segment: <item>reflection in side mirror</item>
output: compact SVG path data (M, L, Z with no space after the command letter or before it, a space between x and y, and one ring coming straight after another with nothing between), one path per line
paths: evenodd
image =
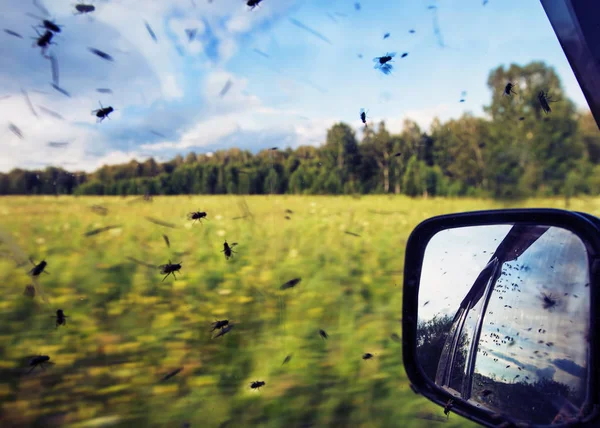
M416 332L416 360L426 378L447 393L491 414L499 414L512 421L540 425L563 423L580 419L588 390L588 368L590 304L590 259L585 243L574 233L561 227L515 223L451 228L435 233L428 242L423 255L418 297L418 316Z

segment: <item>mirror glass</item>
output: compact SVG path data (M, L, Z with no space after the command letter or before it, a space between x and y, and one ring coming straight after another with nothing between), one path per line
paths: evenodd
M454 228L441 231L432 237L425 250L419 289L417 351L420 364L426 376L440 387L480 408L531 424L557 424L577 417L585 400L587 388L589 305L589 258L585 245L577 235L566 229L543 225L503 224Z

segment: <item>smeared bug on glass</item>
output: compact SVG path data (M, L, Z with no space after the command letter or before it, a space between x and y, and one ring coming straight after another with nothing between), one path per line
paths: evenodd
M191 43L196 37L198 29L196 28L192 28L194 29L185 29L185 32L188 38L188 42L190 42Z
M283 361L282 365L284 365L288 363L292 358L292 354L288 354L290 355L287 355Z
M232 257L235 252L234 250L233 252L233 247L237 245L237 243L233 243L230 245L225 241L223 245L224 245L224 249L220 252L224 252L224 254L227 260Z
M164 281L169 275L173 275L173 276L176 280L176 277L175 272L179 272L182 266L182 262L174 264L169 260L170 261L166 264L158 266L159 270L160 269L162 274L166 274L162 281Z
M39 276L42 272L48 274L50 273L46 271L45 272L46 265L47 267L47 263L44 259L38 264L36 264L32 259L28 259L34 267L29 271L29 275L30 275L34 277Z
M221 329L219 333L215 336L213 337L216 338L217 338L226 334L232 329L234 325L233 324L229 324L229 325Z
M10 131L14 133L15 135L21 139L25 138L24 137L22 132L17 126L12 123L9 123L8 127Z
M114 111L114 108L110 106L106 107L103 107L101 103L99 101L100 107L100 109L92 110L92 114L96 116L96 121L97 123L102 122L105 118L109 118L110 119L109 115Z
M100 93L107 94L111 94L114 92L109 88L97 88L96 91Z
M514 87L518 85L514 84L510 83L512 82L508 82L505 87L503 92L503 96L506 96L511 97L513 93L514 94L516 95L518 94L514 91Z
M87 14L95 11L95 6L90 4L79 3L75 5L75 10L74 14L78 14L79 15L83 14Z
M41 54L46 58L46 51L50 45L55 43L52 43L52 39L54 35L54 33L48 30L47 30L41 35L34 26L34 29L38 35L37 39L34 37L35 42L33 43L32 47L36 47L36 46L41 48Z
M375 69L379 69L383 74L389 75L394 67L390 63L396 55L396 52L390 52L392 53L387 53L383 56L374 58L372 61L376 63L374 67Z
M157 224L160 226L169 227L172 229L178 228L172 223L168 223L164 221L158 220L154 218L150 217L144 217L151 223ZM144 195L144 200L147 200L145 196ZM150 195L150 200L152 200L152 198Z
M161 382L163 382L173 377L179 373L183 370L183 367L180 367L168 373L164 376L161 378Z
M167 235L163 234L163 238L168 248L169 247L170 249L170 243L169 239Z
M320 329L319 331L319 335L324 339L328 339L328 335L324 330Z
M542 109L546 114L551 113L552 109L551 111L550 103L558 101L558 100L551 99L553 98L547 93L549 92L541 91L538 94L538 100Z
M4 29L4 32L15 37L23 39L23 36L16 32L9 29Z
M250 386L251 389L259 389L267 384L263 381L255 381L251 383Z
M214 330L222 329L228 326L229 324L229 320L225 319L227 320L218 320L214 322L211 324L212 328L211 332L216 331Z
M125 258L137 264L150 268L154 269L157 267L154 265L128 256Z
M461 103L465 102L466 97L467 93L466 91L462 91L461 93L461 97L460 101Z
M88 50L99 57L105 60L113 62L114 60L112 56L102 51L95 48L89 47L88 46Z
M161 138L166 138L164 139L168 138L163 134L159 132L154 130L150 130L149 132L156 136L160 137Z
M233 84L234 83L230 80L228 80L220 91L219 96L222 97L226 95L232 86Z
M449 414L451 410L453 407L454 402L453 399L449 399L444 408L444 413L449 419Z
M354 6L355 10L359 11L361 10L361 6L360 3L356 2L355 1Z
M558 299L551 294L546 294L543 291L539 297L541 299L542 303L544 309L549 310L553 309L554 308L558 305Z
M389 33L385 33L383 37L383 39L386 39L390 37L390 33L388 32Z
M347 231L343 232L348 235L350 235L356 237L360 237L360 235L353 232Z
M373 358L373 354L369 353L364 353L362 357L363 360L367 360Z
M399 335L395 333L392 333L390 336L390 338L396 342L401 343L401 339Z
M42 111L48 115L58 120L63 120L64 122L65 118L63 116L58 113L51 110L43 106L39 105L37 107Z
M36 293L35 288L33 285L27 285L25 288L23 295L32 298L34 298Z
M438 42L438 44L441 48L445 48L446 46L444 42L440 27L439 26L437 10L436 6L433 5L428 7L429 10L432 10L433 16L432 18L433 30Z
M94 205L89 208L95 213L103 216L107 215L108 211L108 209L102 206L98 205Z
M32 358L31 359L28 365L32 368L26 373L30 373L38 366L45 371L44 364L52 364L50 363L49 363L50 357L45 355L40 355Z
M56 319L56 328L57 328L61 325L66 326L66 318L68 318L68 317L64 315L64 313L62 309L58 309L56 312L56 316L54 317L52 317Z
M322 34L315 30L307 26L301 22L293 18L289 18L289 20L292 24L305 31L311 34L321 40L331 45L332 45L332 42L326 37Z
M295 286L301 282L301 278L295 278L286 282L280 286L280 290L284 290L295 287Z
M154 32L150 26L148 22L144 21L145 25L146 28L149 34L154 41L155 42L157 42L157 38Z
M201 224L202 222L202 218L207 219L207 214L208 213L199 211L197 212L192 212L188 214L188 218L189 220L193 220L194 224L196 221L200 221Z
M85 232L83 236L89 237L92 236L114 229L121 227L120 225L111 225L100 228L91 230L87 232Z
M251 10L255 9L263 0L247 0L246 4L250 9Z

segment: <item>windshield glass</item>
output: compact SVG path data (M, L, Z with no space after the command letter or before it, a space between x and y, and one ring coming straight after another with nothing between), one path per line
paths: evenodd
M600 215L600 134L576 79L538 0L419 0L399 3L374 0L109 0L61 1L25 0L0 3L0 149L0 316L1 426L424 426L446 418L441 409L411 391L403 366L401 319L404 248L411 229L425 218L444 213L511 206L564 207ZM465 426L469 423L453 414L448 425Z

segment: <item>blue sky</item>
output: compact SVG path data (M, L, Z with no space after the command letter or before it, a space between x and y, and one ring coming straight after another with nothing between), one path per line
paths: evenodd
M435 115L444 120L469 112L480 116L491 95L486 85L489 70L497 66L541 60L555 67L570 98L581 108L587 108L585 100L538 0L490 0L484 7L481 0L413 0L398 1L362 0L360 10L355 9L353 0L265 0L251 12L241 0L159 0L95 0L96 11L88 16L73 16L73 1L59 0L44 3L51 17L64 26L51 51L59 60L60 85L73 96L69 99L50 87L50 65L31 44L35 19L25 14L44 15L33 3L9 0L0 3L0 27L23 34L24 40L1 32L0 114L5 122L0 133L0 146L7 155L0 159L1 172L16 167L38 167L49 164L92 170L103 163L117 163L154 156L162 160L194 150L197 154L234 146L255 150L275 146L321 145L328 127L339 120L352 124L360 137L359 109L366 108L371 121L385 120L392 131L399 132L406 117L415 120L426 129ZM373 68L373 58L393 51L410 55L395 58L393 74L386 76ZM98 124L90 113L99 103L116 107L111 119ZM110 53L116 61L110 63L90 54L88 46ZM445 46L441 47L432 27L435 12ZM32 115L20 90L27 90L38 116ZM64 122L39 111L39 105L63 115ZM21 140L7 129L12 122L24 133ZM70 145L60 148L48 147L48 141L67 141ZM148 21L159 41L153 42L143 22ZM196 28L196 38L189 43L185 29ZM322 38L298 27L294 22L310 27ZM112 88L113 94L99 94L95 88ZM229 80L231 89L223 96L218 95ZM466 102L459 103L462 91L467 91Z

